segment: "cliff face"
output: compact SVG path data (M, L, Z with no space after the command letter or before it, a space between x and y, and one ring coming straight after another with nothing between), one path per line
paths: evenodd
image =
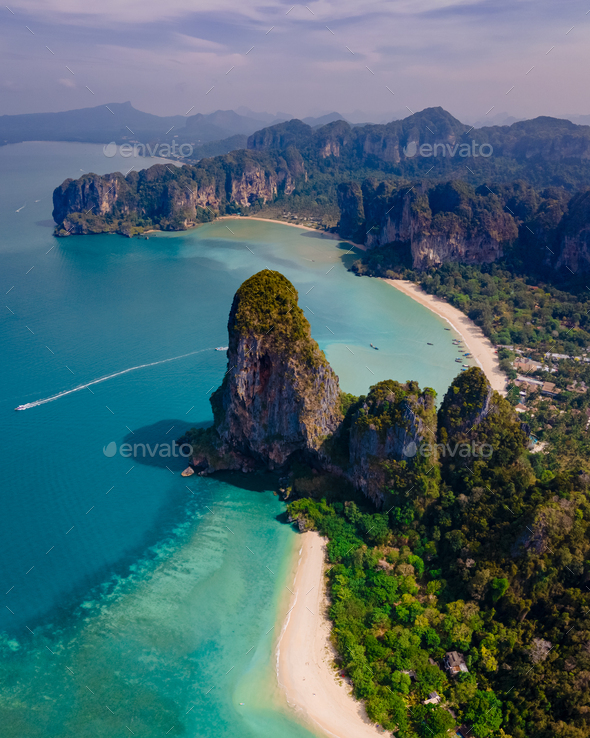
M238 176L230 176L228 183L227 198L229 202L237 204L244 208L249 207L253 201L260 199L264 202L272 201L277 195L280 187L286 196L291 194L295 187L295 180L287 168L281 168L276 172L270 173L260 166L255 166ZM214 207L219 208L219 202Z
M342 235L362 241L369 249L388 244L409 244L414 268L420 269L450 261L469 263L495 262L518 237L518 228L512 216L503 210L494 193L478 193L463 182L454 182L429 186L420 184L393 190L390 185L383 183L376 187L367 181L362 188L344 184L339 186L339 199ZM364 212L364 223L360 218Z
M77 180L67 179L53 193L54 210L53 215L55 222L64 223L70 213L90 211L101 216L111 212L122 191L128 189L124 178L118 173L101 176L95 175L87 175Z
M557 229L559 242L559 253L556 266L566 268L575 273L579 271L586 272L590 271L590 190L573 197L569 204L568 208Z
M288 195L293 192L297 179L305 177L305 168L298 152L286 152L285 156L240 151L203 162L195 166L156 165L147 170L129 173L126 177L118 173L106 175L87 174L77 180L68 179L53 192L54 207L53 216L57 224L56 235L116 232L128 235L146 228L156 227L169 230L179 230L198 222L207 221L230 208L248 208L255 201L269 202L273 200L281 193Z
M424 440L436 433L436 413L434 407L434 392L427 390L421 393L416 383L411 382L403 385L389 379L379 383L372 388L364 403L357 409L350 431L350 465L348 475L355 486L378 505L383 501L390 475L390 461L404 461L409 464L415 463L418 449Z
M289 145L295 146L312 158L323 159L328 157L341 158L353 158L359 163L379 161L387 165L393 165L412 160L421 143L438 144L444 147L448 144L454 145L469 128L441 108L428 108L407 118L382 125L368 125L352 127L342 119L314 129L297 120L281 123L255 133L248 140L248 149L258 151L284 148Z
M283 466L295 452L321 459L321 445L338 427L342 419L338 379L310 334L309 324L297 303L297 293L289 281L279 273L264 270L246 281L235 295L228 323L229 338L228 371L221 386L211 398L215 420L212 452L210 436L205 444L195 443L194 465L208 472L226 468L252 470L256 465L272 469Z
M567 120L544 117L518 122L510 126L494 126L475 129L462 123L440 107L425 109L406 118L379 125L370 124L352 127L342 119L314 129L298 120L292 120L258 131L249 137L247 145L250 150L281 150L294 145L308 156L321 159L330 156L354 161L359 165L412 175L429 170L434 162L429 157L436 157L438 168L451 169L465 169L466 157L474 157L480 164L490 157L521 162L549 163L574 162L585 163L590 157L590 127L574 124ZM423 144L429 147L429 153L417 157L418 151ZM489 167L494 170L494 161L488 160ZM482 154L478 152L482 146L488 145Z
M338 205L340 209L341 215L339 225L339 232L341 237L354 240L358 243L363 243L365 236L365 214L361 186L355 182L346 183L340 184L337 190Z
M290 121L265 128L251 135L248 139L247 146L249 150L258 151L270 150L271 149L283 151L290 147L294 147L301 151L307 149L313 138L313 130L309 125L305 124L301 121L295 119Z
M590 157L590 126L577 125L568 120L552 118L547 116L541 116L531 120L519 121L509 126L496 126L477 129L477 139L493 145L495 155L514 158L520 160L539 160L551 162L560 162L570 160L587 161Z

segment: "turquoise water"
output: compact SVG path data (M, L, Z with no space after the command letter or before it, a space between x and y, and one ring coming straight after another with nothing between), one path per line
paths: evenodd
M130 458L102 453L110 443L147 444L162 449L188 427L210 423L209 393L220 383L227 362L213 347L227 344L227 317L233 294L242 281L263 267L280 270L296 285L314 334L339 376L344 390L360 394L379 378L414 379L443 393L457 370L455 350L441 320L383 282L355 277L345 269L347 246L297 228L245 220L219 221L187 233L155 234L148 241L111 236L53 238L51 227L51 191L67 176L147 165L146 161L104 159L101 147L81 144L35 143L0 148L2 287L5 292L1 334L3 363L0 396L2 511L0 518L0 634L0 721L3 738L136 735L247 736L310 736L283 705L274 683L272 654L278 630L278 615L297 535L279 519L284 509L265 478L181 478L185 460L160 455ZM13 409L114 374L118 376L17 414ZM146 363L152 366L117 374Z

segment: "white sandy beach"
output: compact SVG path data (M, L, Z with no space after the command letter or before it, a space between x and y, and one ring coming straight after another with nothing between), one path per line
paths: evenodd
M294 583L289 586L293 593L289 607L286 625L279 640L278 677L288 702L305 722L311 723L315 731L340 738L376 738L385 734L368 720L363 705L351 696L351 688L333 668L333 649L329 640L331 625L326 616L327 603L324 584L325 558L326 541L316 532L307 532L301 535L301 552Z
M441 298L425 293L420 286L410 281L384 278L383 280L429 309L447 321L450 325L461 337L477 363L485 373L493 389L505 395L506 377L500 369L498 357L491 342L483 333L479 327L475 324L462 312Z

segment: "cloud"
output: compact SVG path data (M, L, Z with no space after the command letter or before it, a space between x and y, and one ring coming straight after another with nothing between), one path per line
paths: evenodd
M236 17L243 17L262 20L268 12L269 4L242 3L235 0L199 0L198 5L192 0L169 0L165 2L140 0L103 0L99 3L83 3L78 0L22 0L19 4L19 10L27 12L32 18L55 19L59 16L59 22L77 25L91 25L95 27L112 27L119 23L135 25L165 21L167 23L196 14L203 15L209 14L222 15L232 14ZM275 7L280 8L280 4L275 2Z
M529 114L589 113L582 73L590 60L590 48L585 43L588 17L582 0L571 0L558 6L553 0L367 0L317 0L292 6L292 0L268 0L245 3L234 0L105 0L99 4L84 4L77 0L21 0L16 16L0 30L5 75L17 84L21 96L7 95L6 112L19 112L23 103L30 110L62 109L131 99L136 107L162 114L183 113L194 105L194 112L245 106L257 109L286 109L301 117L318 105L327 110L381 109L384 116L403 109L441 105L460 117L481 117L494 105L520 118ZM79 96L63 89L55 95L55 80L67 88L74 80ZM66 63L77 74L67 80ZM544 55L553 43L557 48L548 56ZM507 98L504 93L513 85L517 86ZM56 54L45 51L46 43Z

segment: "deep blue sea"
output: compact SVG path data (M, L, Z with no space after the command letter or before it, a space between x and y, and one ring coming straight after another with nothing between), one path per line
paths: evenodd
M153 234L146 240L109 236L52 237L52 189L68 177L150 165L150 160L104 158L101 146L59 143L32 143L0 147L0 210L2 383L0 387L1 463L0 562L0 731L2 738L68 738L178 735L205 738L307 738L312 735L287 707L275 682L273 656L297 534L279 519L284 508L264 477L182 478L185 459L169 457L166 450L189 427L211 423L209 393L221 383L227 357L213 348L227 343L227 318L233 294L243 280L265 267L281 271L294 283L316 339L339 376L343 390L359 394L381 379L415 379L443 394L456 372L456 351L441 319L384 283L347 272L349 246L298 228L249 220L222 220L185 233ZM105 377L112 377L18 413L14 407L47 399ZM135 457L120 455L121 444L138 445Z

